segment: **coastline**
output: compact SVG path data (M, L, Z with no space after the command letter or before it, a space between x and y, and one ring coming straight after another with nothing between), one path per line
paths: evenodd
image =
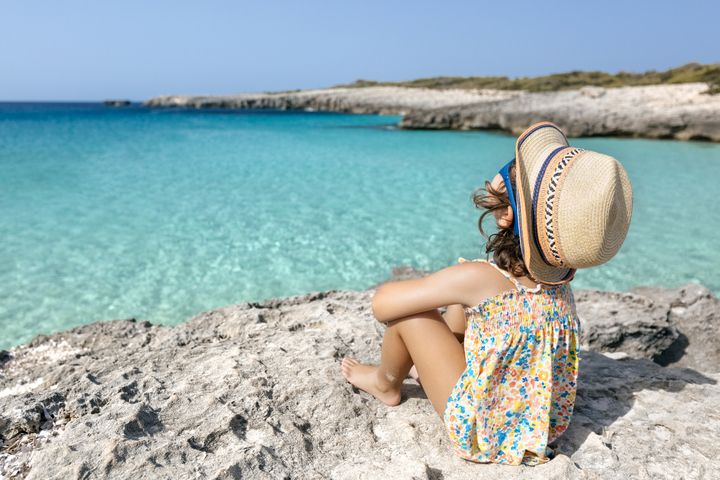
M720 301L701 285L691 284L678 289L638 288L625 293L578 290L576 296L583 329L580 380L575 412L570 428L551 448L555 457L544 466L516 468L470 464L453 455L440 423L418 384L406 379L402 404L391 409L354 390L339 375L339 360L345 355L376 362L383 328L373 317L370 306L375 286L363 291L334 290L239 304L204 312L174 327L133 320L103 321L44 336L0 354L0 474L27 479L108 476L118 478L189 477L193 476L273 478L380 478L466 478L481 472L504 478L626 478L656 472L701 476L720 469L720 421L714 413L720 397L720 350L711 340L717 336ZM419 272L396 268L395 278L410 278ZM364 454L374 451L372 462Z
M688 83L671 85L631 86L612 88L586 86L578 89L552 92L529 92L520 90L460 89L438 89L389 86L344 87L271 93L250 93L222 96L169 95L150 98L143 103L149 108L240 109L258 109L324 111L349 113L399 115L403 117L398 126L405 129L462 130L498 130L517 134L531 124L541 120L554 121L572 137L597 136L615 136L720 142L720 95L707 95L708 83Z

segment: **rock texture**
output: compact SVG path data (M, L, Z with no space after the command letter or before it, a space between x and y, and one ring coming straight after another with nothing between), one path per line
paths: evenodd
M720 300L709 290L700 284L689 284L677 290L670 290L652 287L640 287L626 293L613 292L581 291L576 294L577 307L580 318L586 320L583 335L584 346L589 349L604 352L620 352L631 357L650 359L663 366L690 367L701 371L720 373Z
M555 121L569 136L631 136L653 138L671 138L685 140L705 140L720 141L720 97L703 94L707 89L706 84L685 84L607 89L596 87L585 87L578 90L520 95L503 101L465 106L458 109L441 108L428 111L415 111L405 117L401 123L403 128L446 128L471 129L495 128L518 134L533 123L543 120Z
M446 90L384 86L353 88L336 88L276 93L243 94L227 96L162 96L146 100L145 105L152 107L217 108L302 110L311 110L404 115L399 126L410 129L499 129L517 134L531 124L541 120L550 120L558 124L571 136L607 136L611 135L720 141L720 95L705 94L709 87L703 83L614 88L586 87L576 90L542 93L500 90Z
M420 89L399 87L369 87L367 88L335 88L272 93L251 93L223 96L196 96L176 95L155 97L148 100L143 104L152 107L256 109L328 111L351 113L394 114L403 114L414 109L428 109L452 107L458 107L482 100L495 101L506 99L519 95L519 92L492 90L481 91Z
M575 294L579 318L586 323L582 336L583 345L592 350L608 352L622 352L635 358L656 359L665 353L680 337L679 329L669 320L670 302L656 301L645 295L634 293L580 291Z
M407 379L401 405L389 408L352 389L339 374L339 360L346 355L377 362L383 326L371 318L371 291L333 291L226 307L201 314L175 328L131 320L99 322L37 339L0 355L0 476L8 478L128 478L249 478L536 479L717 478L720 473L720 390L718 369L674 368L624 355L583 351L576 409L569 431L553 446L554 460L538 467L513 467L467 463L452 454L441 423L418 384ZM704 330L717 332L718 300L697 285L673 291L648 289L630 294L579 292L584 329L615 330L614 322L632 321L643 333L634 337L631 327L619 328L621 335L588 335L589 346L599 348L607 340L612 349L632 346L640 356L657 355L658 343L637 343L654 320L662 320L660 330L668 328L660 311L670 304L670 324L689 338L688 363L709 366L689 355ZM717 343L697 344L706 350L696 356L718 355Z
M678 336L670 346L653 359L661 365L686 366L705 371L720 372L720 300L713 295L711 291L701 285L695 284L690 284L676 291L653 288L638 288L633 291L650 299L665 310L668 321L678 329Z

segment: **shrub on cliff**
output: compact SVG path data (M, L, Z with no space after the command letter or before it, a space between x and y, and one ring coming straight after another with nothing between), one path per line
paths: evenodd
M521 77L513 79L503 76L463 77L435 77L395 82L384 82L368 80L358 80L347 86L352 87L387 86L446 89L454 88L463 89L481 89L524 90L534 92L543 92L576 89L585 86L597 86L610 88L626 86L634 86L704 82L709 84L708 94L720 93L720 64L707 64L689 63L682 66L659 72L653 70L641 73L621 72L614 74L598 71L574 71L535 77Z

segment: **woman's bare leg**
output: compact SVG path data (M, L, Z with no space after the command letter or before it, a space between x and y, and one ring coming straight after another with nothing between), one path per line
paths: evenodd
M463 305L459 304L448 305L446 312L443 315L443 319L460 343L463 343L466 327L466 323L467 321Z
M463 343L466 326L466 318L463 305L459 304L449 305L443 316L443 319L460 343ZM408 375L419 383L421 383L417 368L413 365L410 370Z
M423 380L422 386L436 411L442 418L447 400L454 386L465 368L464 349L436 309L389 322L383 338L380 366L362 365L351 358L343 358L342 367L343 374L348 381L357 387L368 392L388 405L397 405L400 401L400 390L403 380L414 363Z

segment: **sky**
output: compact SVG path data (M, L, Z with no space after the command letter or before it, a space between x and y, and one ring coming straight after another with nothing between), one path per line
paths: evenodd
M0 0L0 101L87 100L122 98L141 100L160 94L221 94L323 87L352 82L357 79L401 80L432 76L502 75L511 77L540 75L575 70L633 71L662 70L692 61L707 63L720 62L720 41L717 32L720 0L646 1L624 0L584 1L489 1L355 0L318 1L126 0Z

